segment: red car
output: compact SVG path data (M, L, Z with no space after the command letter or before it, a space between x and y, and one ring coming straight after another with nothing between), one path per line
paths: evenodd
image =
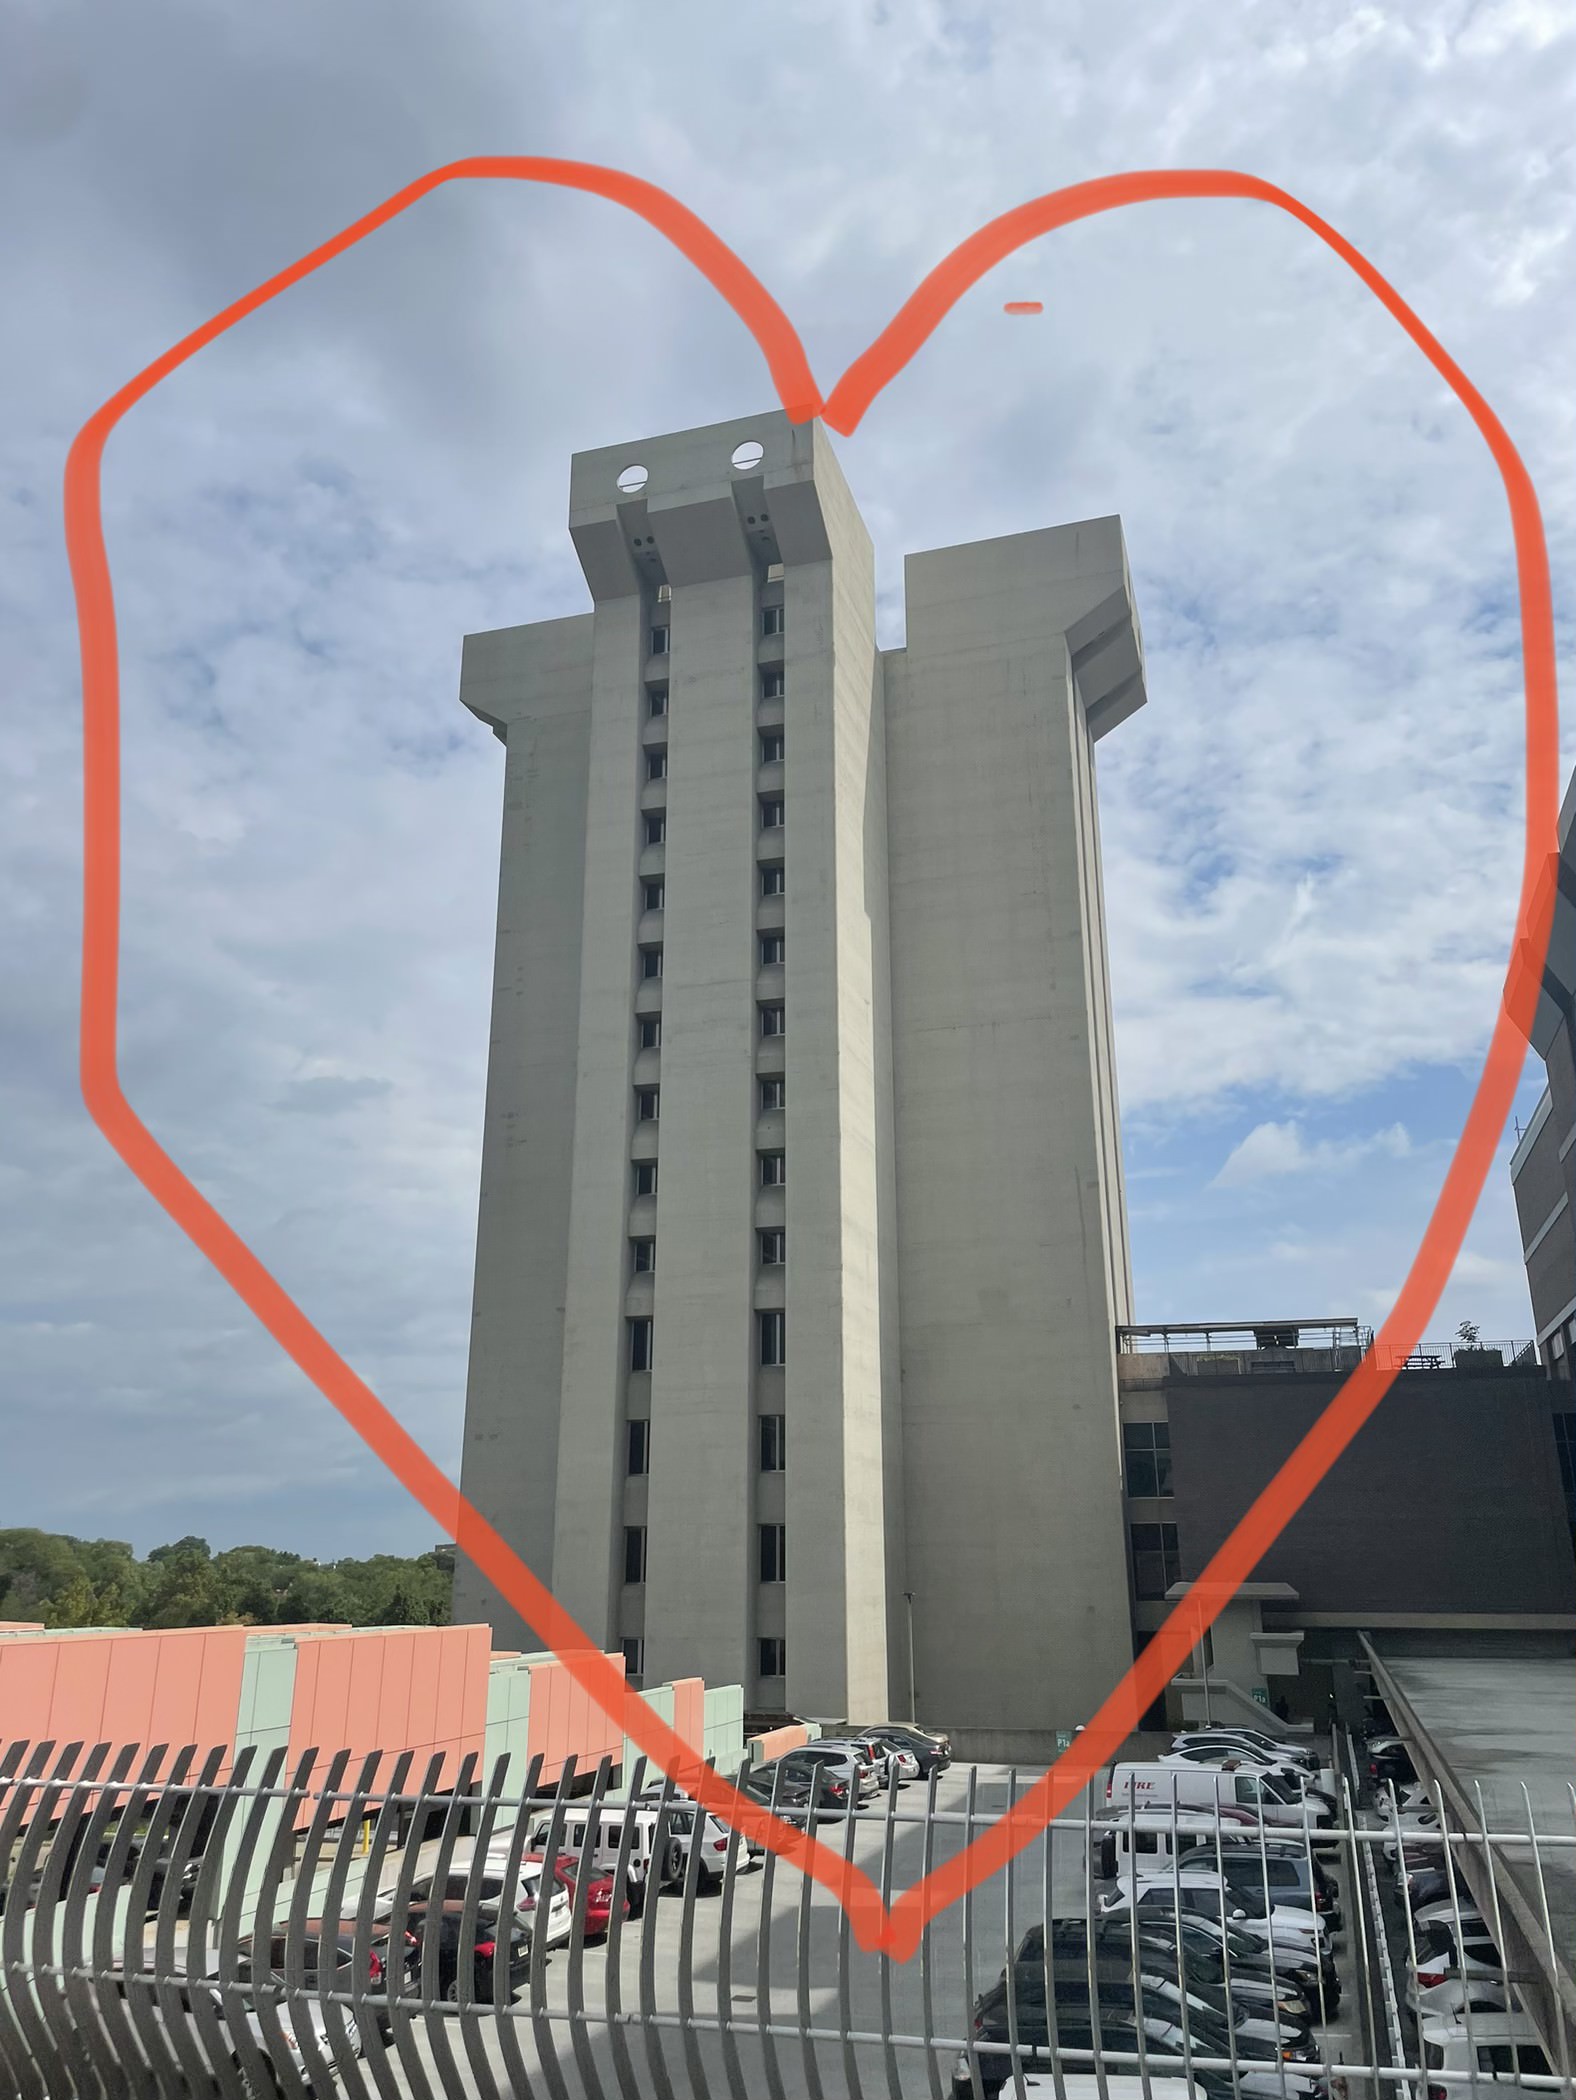
M590 1880L586 1893L584 1928L587 1939L604 1937L610 1929L615 1878L609 1874L597 1874ZM574 1854L560 1851L555 1860L555 1880L567 1889L573 1902L579 1861ZM546 1856L540 1852L525 1854L525 1860L540 1864ZM627 1894L621 1906L621 1917L628 1917L629 1907Z

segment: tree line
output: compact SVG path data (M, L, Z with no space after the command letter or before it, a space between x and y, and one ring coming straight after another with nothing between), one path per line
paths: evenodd
M271 1547L244 1545L213 1553L205 1539L191 1535L153 1549L141 1560L127 1542L14 1529L0 1531L0 1621L41 1622L50 1628L113 1627L167 1628L229 1624L274 1625L322 1621L355 1625L441 1625L449 1623L453 1552L445 1547L411 1558L387 1555L322 1563Z

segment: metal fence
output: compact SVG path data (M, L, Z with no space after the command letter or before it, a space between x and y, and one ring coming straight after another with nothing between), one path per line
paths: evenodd
M43 1744L0 1759L0 2095L24 2100L209 2095L549 2096L549 2100L838 2100L1050 2092L1112 2100L1110 2078L1187 2079L1210 2100L1308 2100L1402 2093L1447 2100L1472 2074L1421 2063L1406 1983L1427 1959L1386 1848L1461 1862L1487 1919L1511 1889L1523 1915L1530 1883L1546 1937L1525 1974L1502 1963L1500 1985L1541 1987L1570 1967L1554 1921L1576 1862L1576 1823L1567 1831L1397 1828L1358 1808L1345 1782L1335 1824L1293 1834L1338 1888L1345 1927L1327 1968L1316 1935L1242 1939L1187 1920L1177 1870L1183 1826L1167 1832L1177 1902L1163 1933L1100 1903L1120 1890L1100 1852L1144 1842L1136 1818L1065 1814L1005 1871L932 1920L908 1963L857 1949L846 1916L822 1888L777 1857L691 1815L669 1780L638 1816L644 1767L615 1795L610 1767L543 1785L539 1763L511 1787L506 1759L480 1784L476 1757L463 1759L447 1785L439 1761L305 1755L287 1775L283 1753L226 1755ZM999 1768L962 1768L816 1826L891 1897L993 1823L1031 1783ZM606 1891L580 1870L559 1946L545 1920L557 1865L605 1815L617 1838ZM517 1971L494 1988L522 1863L544 1860ZM1576 2092L1568 2033L1556 2022L1545 2071L1517 2072L1519 2090ZM453 1877L463 1890L440 1931L420 1902ZM1231 1885L1231 1908L1257 1909L1256 1870ZM1206 1981L1228 2009L1224 2028L1193 1992ZM1272 1897L1270 1844L1233 1855L1260 1861ZM1228 1870L1218 1835L1204 1869ZM1468 1897L1451 1881L1458 1934ZM499 1912L476 1861L506 1894Z

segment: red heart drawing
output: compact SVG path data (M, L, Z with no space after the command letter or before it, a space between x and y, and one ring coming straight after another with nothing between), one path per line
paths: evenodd
M491 1579L599 1705L649 1757L718 1814L824 1884L846 1908L860 1947L907 1959L929 1918L1021 1852L1107 1761L1381 1400L1401 1362L1416 1346L1449 1276L1502 1135L1525 1054L1552 922L1557 841L1557 704L1547 552L1532 481L1498 419L1439 343L1381 274L1329 225L1287 192L1249 175L1217 170L1137 172L1059 189L1000 216L969 237L935 268L823 401L794 328L755 277L704 223L661 190L626 174L589 164L511 156L470 158L432 170L192 332L125 385L86 422L72 444L65 473L65 527L77 605L84 697L84 906L80 1073L87 1109L111 1145L284 1349L422 1506ZM1031 240L1073 221L1153 199L1248 198L1285 211L1325 242L1380 300L1458 397L1487 443L1506 487L1517 561L1527 733L1525 856L1511 961L1482 1074L1442 1189L1396 1303L1366 1356L1067 1752L1000 1822L886 1907L869 1876L816 1839L785 1824L701 1765L697 1751L666 1726L337 1353L151 1135L121 1093L116 1054L120 846L117 638L100 507L100 465L106 438L126 411L208 342L446 182L504 178L572 188L607 198L645 219L688 257L744 321L763 353L781 404L794 421L817 415L846 435L960 296L988 270Z

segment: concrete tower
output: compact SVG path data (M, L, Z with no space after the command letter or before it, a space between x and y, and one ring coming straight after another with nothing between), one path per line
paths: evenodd
M1107 518L909 558L905 649L876 649L872 547L821 427L772 414L574 456L569 525L594 603L589 614L466 638L461 697L506 743L505 815L463 1487L598 1642L622 1643L633 1675L742 1682L751 1709L879 1719L918 1708L979 1754L1032 1755L1091 1709L1131 1659L1112 1330L1131 1315L1093 779L1093 741L1143 703L1142 661L1119 521ZM516 1618L462 1561L455 1610L528 1644Z

